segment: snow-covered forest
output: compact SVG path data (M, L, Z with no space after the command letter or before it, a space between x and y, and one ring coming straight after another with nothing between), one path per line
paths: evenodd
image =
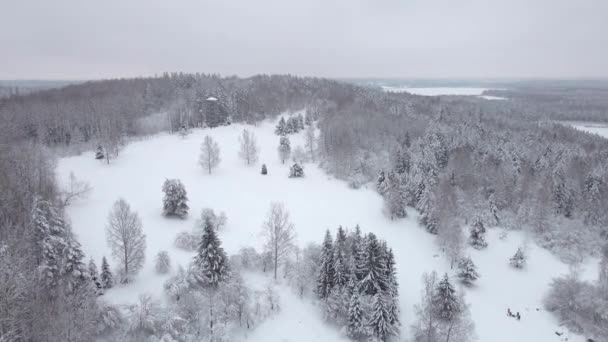
M202 74L167 73L159 77L94 81L0 99L0 341L318 341L563 341L606 341L608 329L608 140L569 122L593 122L600 126L608 123L608 86L593 83L572 91L573 84L520 82L498 90L486 90L483 95L507 98L501 101L471 96L422 96L328 79L277 75L242 78Z

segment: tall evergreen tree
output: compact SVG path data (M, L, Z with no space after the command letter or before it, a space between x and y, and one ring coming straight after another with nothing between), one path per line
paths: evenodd
M98 269L94 261L95 260L91 258L88 266L89 276L96 288L101 289L102 287L100 280Z
M363 272L361 281L360 282L360 288L362 292L368 295L374 295L380 292L381 293L387 289L386 268L386 264L382 247L376 237L373 233L369 233L365 239Z
M488 206L489 214L489 215L492 220L494 225L498 225L500 222L500 215L499 210L496 204L496 201L494 193L491 193L488 200L489 202Z
M100 278L101 284L104 289L108 289L113 287L114 283L114 281L112 273L111 273L109 265L105 256L102 258L101 271Z
M364 244L364 242L361 233L360 225L356 225L355 230L352 237L351 248L351 268L354 274L357 281L358 282L362 280L364 276L365 272Z
M461 282L466 285L470 285L479 278L479 273L478 275L477 269L475 265L470 257L466 257L461 259L458 263L458 271L457 275Z
M322 247L321 256L321 263L317 280L317 288L316 292L318 297L321 299L328 299L334 285L335 274L334 263L334 251L332 238L329 231L327 229Z
M349 267L347 259L347 255L346 234L341 225L337 231L335 244L334 251L335 249L334 260L334 267L335 273L334 284L340 288L343 288L347 283L350 278L350 274Z
M404 187L402 185L401 177L397 174L393 172L389 172L387 179L388 182L387 203L391 219L403 218L407 216L405 208L406 206L406 196Z
M370 334L373 341L387 341L388 337L394 334L393 326L391 326L388 308L384 297L381 293L377 293L373 296L371 312L367 325Z
M285 136L287 133L287 128L286 123L284 117L281 117L278 122L274 132L276 133L274 134L281 136Z
M347 332L348 336L354 339L358 339L362 337L365 333L364 318L364 313L361 304L360 295L358 291L353 291L350 300L348 311Z
M456 291L450 282L447 273L446 273L435 289L432 299L432 307L437 318L444 321L451 321L457 316L461 309L459 301L456 295Z
M220 283L226 280L229 276L228 261L226 254L221 246L221 242L217 236L213 223L208 216L203 223L203 233L197 254L194 258L194 262L197 267L199 272L196 276L197 282L204 288L209 288L214 290L218 288Z

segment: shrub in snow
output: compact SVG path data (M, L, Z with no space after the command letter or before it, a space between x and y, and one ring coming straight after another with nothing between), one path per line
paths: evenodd
M299 178L304 176L304 170L302 166L297 163L294 163L290 168L289 178Z
M510 265L516 268L523 268L525 265L526 261L526 257L521 247L520 246L514 256L510 258Z
M181 232L176 235L174 242L174 246L180 249L187 251L195 251L198 245L198 240L196 235L192 233L188 232Z
M125 322L124 318L119 307L112 305L100 300L99 302L99 306L97 324L97 332L102 336L106 336L110 334L118 332L122 326Z
M169 272L171 268L170 258L168 252L166 251L161 251L156 255L156 260L155 269L158 274L165 274Z
M99 160L103 160L105 157L105 153L103 147L100 145L98 145L95 155L95 159Z
M293 150L292 155L292 160L297 163L298 162L303 163L308 161L308 157L306 152L302 146L298 146Z
M203 227L204 222L208 218L213 226L217 230L221 230L225 226L227 222L227 218L226 214L222 211L217 216L213 209L209 208L203 208L201 212L201 216L200 221L196 222L198 227Z
M479 274L477 273L477 269L475 265L470 257L466 257L461 259L458 263L458 270L457 275L461 282L466 285L470 285L479 278Z
M187 193L184 186L179 179L166 179L162 187L162 191L164 192L163 205L163 214L166 216L175 216L183 218L187 215L189 208L187 204L188 199L187 197Z
M263 164L261 170L261 174L263 175L267 175L268 171L267 170L266 164Z

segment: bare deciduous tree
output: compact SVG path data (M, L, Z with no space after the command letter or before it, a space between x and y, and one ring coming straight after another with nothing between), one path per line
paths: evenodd
M220 156L220 150L218 144L209 136L205 136L204 140L201 146L201 152L199 162L203 168L207 169L209 174L211 174L212 168L216 167L221 161Z
M258 158L258 153L259 153L255 135L251 132L246 129L245 128L239 138L240 146L239 157L246 161L247 165L257 162Z
M284 259L294 246L295 236L294 224L290 222L288 213L282 203L272 203L267 219L263 225L263 234L265 238L265 247L272 257L274 272L274 279L277 280L277 272L279 263Z
M123 199L119 199L115 203L108 217L108 224L106 230L106 235L107 241L112 250L112 255L119 261L122 268L122 277L121 282L125 283L129 282L129 277L139 271L143 266L145 259L146 237L142 230L142 223L137 213L131 211L129 204Z
M62 190L61 197L64 207L72 203L72 201L81 198L86 198L89 194L92 188L88 182L78 180L72 171L69 176L69 182L66 189Z

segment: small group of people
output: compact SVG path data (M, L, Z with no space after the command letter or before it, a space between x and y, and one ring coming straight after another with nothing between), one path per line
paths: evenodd
M509 317L513 317L517 319L519 321L521 318L520 313L518 312L515 314L512 313L509 307L507 310L507 314Z

